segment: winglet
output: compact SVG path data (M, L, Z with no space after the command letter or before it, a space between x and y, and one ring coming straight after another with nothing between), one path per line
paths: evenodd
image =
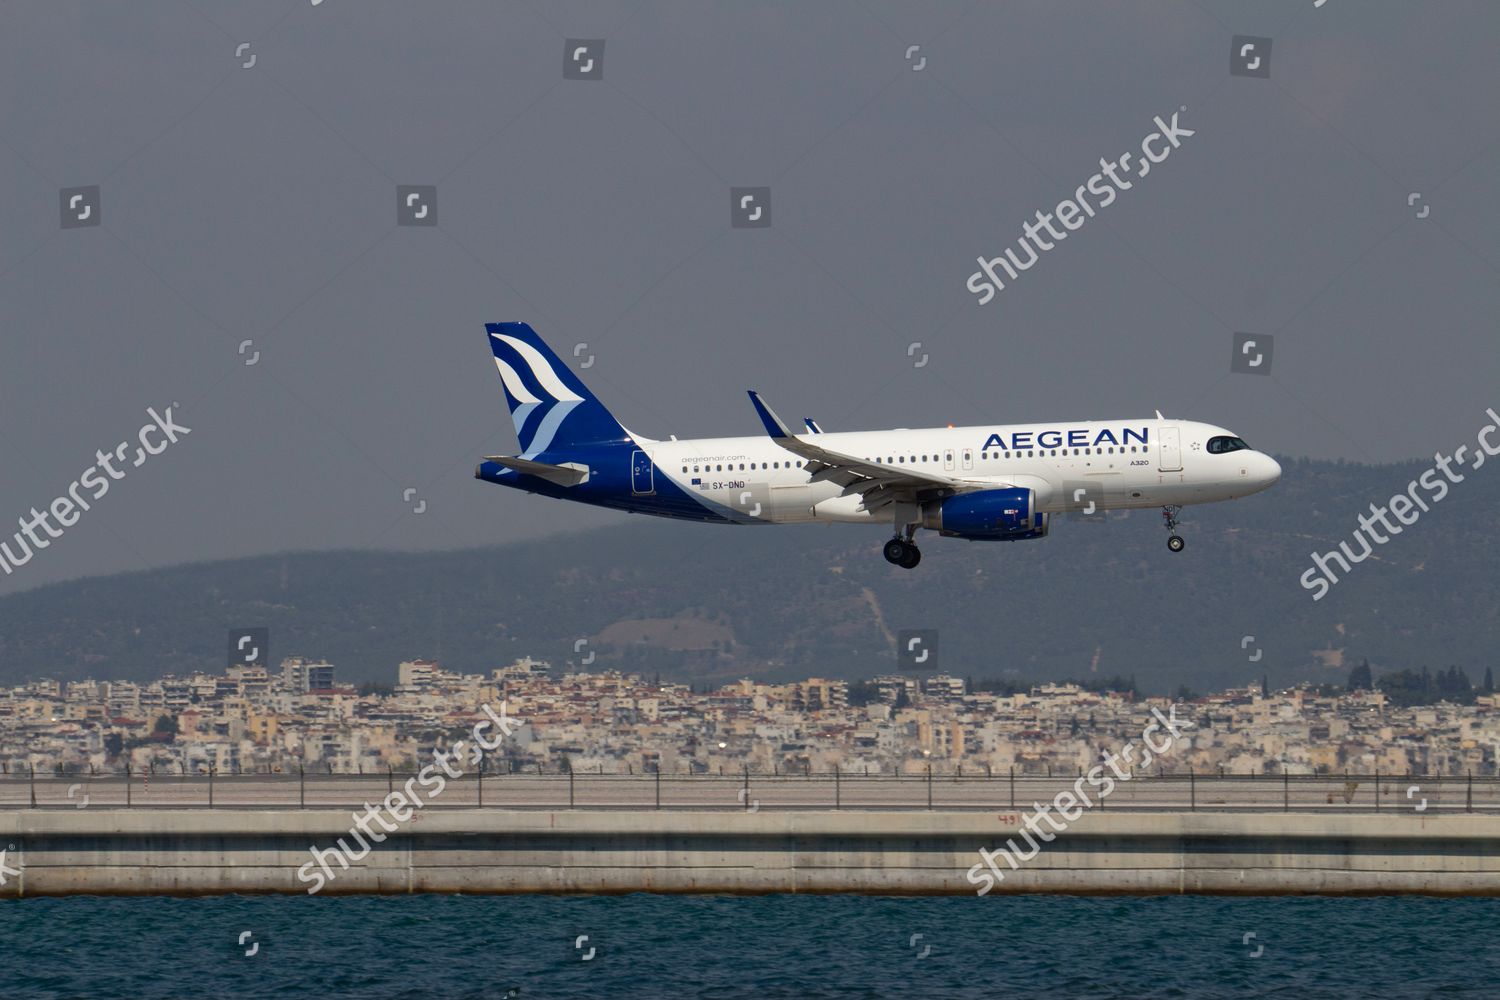
M809 431L815 434L819 434L822 433L821 428L813 418L808 417L803 419Z
M776 414L772 411L755 390L748 390L749 396L770 437L775 438L788 438L793 437L792 433Z
M1165 419L1161 411L1158 409L1155 411L1157 420L1165 420Z

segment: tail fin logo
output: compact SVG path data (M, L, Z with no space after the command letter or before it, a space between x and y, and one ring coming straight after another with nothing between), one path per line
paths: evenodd
M584 399L564 385L547 359L531 345L510 336L492 333L491 337L497 367L512 405L513 422L525 457L532 457L547 450L566 416Z
M533 458L551 449L590 441L621 440L629 436L567 368L559 372L560 360L528 325L507 323L490 325L488 331L497 370L504 387L516 432L525 458Z

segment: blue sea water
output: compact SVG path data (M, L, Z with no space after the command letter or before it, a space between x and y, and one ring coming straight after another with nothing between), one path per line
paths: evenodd
M0 997L168 998L229 997L407 998L696 997L730 998L1117 997L1500 997L1500 900L1403 898L891 898L844 896L688 897L632 895L615 897L366 897L66 898L0 902Z

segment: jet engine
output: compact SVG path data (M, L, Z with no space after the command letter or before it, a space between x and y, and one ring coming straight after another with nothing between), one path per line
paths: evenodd
M1049 514L1036 511L1035 491L1028 488L1009 488L973 491L922 504L922 527L937 531L944 536L980 540L1021 540L1045 537L1049 531Z

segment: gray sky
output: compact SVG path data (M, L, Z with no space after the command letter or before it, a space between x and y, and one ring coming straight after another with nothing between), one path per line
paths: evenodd
M757 386L780 411L845 429L1166 414L1221 423L1274 453L1375 462L1427 455L1468 442L1500 395L1495 316L1500 313L1496 5L1479 2L1058 3L820 4L263 2L7 3L0 21L0 522L50 503L89 465L167 404L192 433L124 478L62 538L0 583L0 593L66 578L207 558L328 547L437 548L498 542L627 518L517 495L472 480L477 457L515 446L482 324L527 319L565 355L582 341L596 361L582 375L627 426L652 437L756 433L744 388ZM999 256L1038 209L1050 209L1179 108L1195 135L985 306L964 287L978 255ZM437 184L438 227L397 227L396 184ZM1233 332L1275 336L1271 375L1230 374ZM731 229L730 187L771 186L772 226ZM59 189L98 184L102 225L60 229ZM603 81L562 79L567 38L605 39ZM1230 75L1232 36L1271 37L1270 77Z

